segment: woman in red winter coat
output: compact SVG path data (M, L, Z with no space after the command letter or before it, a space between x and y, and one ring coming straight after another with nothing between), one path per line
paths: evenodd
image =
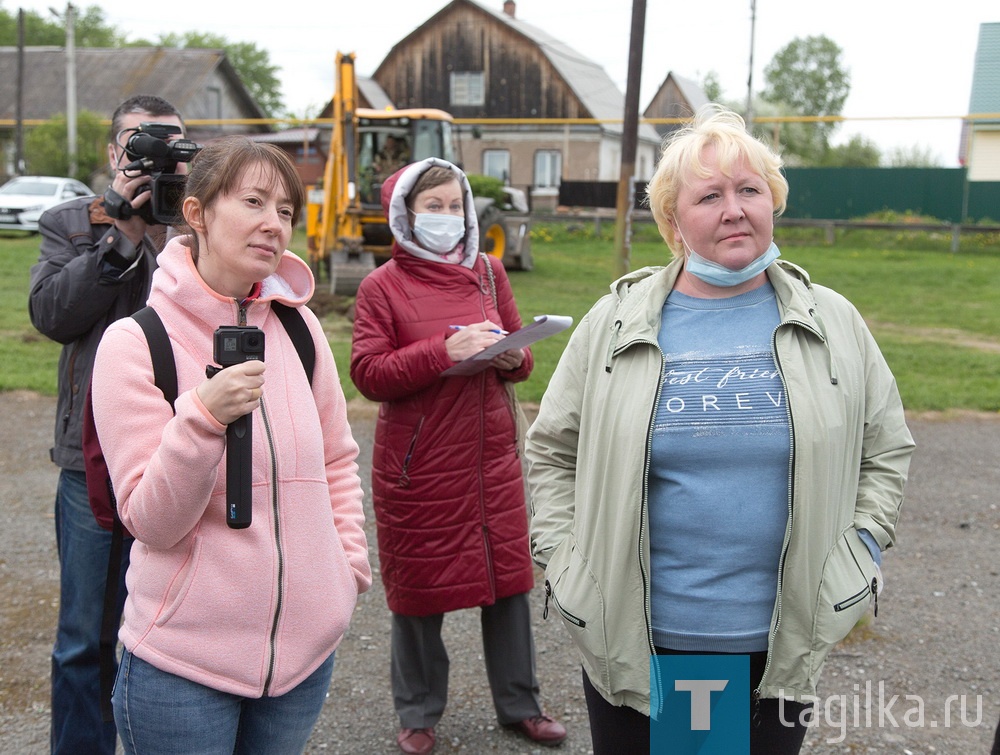
M478 226L470 186L460 168L432 157L401 169L382 185L382 203L394 238L393 259L365 278L357 293L350 377L363 395L381 404L375 435L372 480L382 578L392 618L391 676L395 709L400 719L399 746L404 753L430 753L435 743L434 728L443 713L447 696L448 658L440 633L444 613L462 608L481 607L486 669L499 722L542 744L559 744L567 735L563 726L544 715L539 704L528 599L533 580L515 410L505 385L526 380L534 363L529 349L513 349L496 356L485 370L470 376L441 377L445 370L522 327L511 288L500 260L480 254Z

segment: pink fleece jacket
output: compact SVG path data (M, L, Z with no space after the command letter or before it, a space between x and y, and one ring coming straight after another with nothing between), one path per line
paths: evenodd
M226 429L204 408L195 391L213 360L213 333L218 326L239 324L239 303L212 291L200 278L183 238L176 238L159 256L149 301L158 312L170 336L178 373L176 416L154 383L150 354L141 328L129 317L110 326L99 347L93 382L94 414L124 524L136 537L126 578L128 592L120 638L131 652L162 670L226 692L251 697L283 695L307 677L335 650L346 630L358 596L372 585L355 443L347 421L345 400L329 346L316 316L303 305L313 293L314 280L306 263L286 251L275 274L263 282L261 296L246 307L246 324L259 326L265 333L265 381L260 409L253 411L253 522L248 529L230 529L225 522L226 480L225 467ZM269 304L275 300L300 308L317 346L312 389L292 342Z

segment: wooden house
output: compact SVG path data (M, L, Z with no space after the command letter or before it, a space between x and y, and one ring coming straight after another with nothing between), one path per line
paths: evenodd
M643 118L654 121L653 126L661 139L680 127L680 123L656 123L656 119L666 119L689 118L703 105L710 101L702 88L696 81L682 77L673 72L669 72L643 113Z
M118 104L130 96L142 93L160 95L180 111L188 127L188 136L200 142L228 133L244 133L270 130L268 125L246 125L245 120L266 118L222 50L149 47L75 48L76 101L78 110L90 111L109 119ZM19 78L18 48L0 46L0 68L6 74L0 78L0 120L13 122L17 115L18 80L23 80L21 120L43 120L66 112L67 98L66 84L67 78L66 51L61 47L25 47ZM0 125L0 131L9 150L14 127ZM218 124L214 121L241 121L245 123Z
M471 0L453 0L393 47L372 75L397 108L426 107L447 111L458 119L503 119L517 122L466 124L458 126L460 158L467 172L496 176L514 187L529 189L535 210L555 206L560 180L618 181L620 171L623 127L624 95L601 67L548 32L516 17L515 0L507 0L495 9ZM660 139L651 125L641 125L636 158L636 178L643 180L651 177ZM588 119L587 123L563 124L558 119Z

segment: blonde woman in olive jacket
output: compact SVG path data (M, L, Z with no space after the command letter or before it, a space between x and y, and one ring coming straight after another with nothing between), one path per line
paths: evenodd
M548 386L527 441L528 480L532 505L531 542L535 561L545 569L548 599L574 638L589 680L609 702L650 713L649 657L654 651L650 622L646 492L651 425L664 361L657 339L661 309L684 262L677 259L667 267L641 269L617 281L577 327ZM794 441L789 525L785 534L777 594L768 643L769 662L757 695L808 701L814 694L824 659L877 599L877 569L857 531L870 531L881 549L891 546L913 445L893 377L859 313L846 299L829 289L811 284L804 270L780 260L766 270L780 303L781 323L773 336L773 349L785 387ZM856 601L844 610L833 609L851 597Z

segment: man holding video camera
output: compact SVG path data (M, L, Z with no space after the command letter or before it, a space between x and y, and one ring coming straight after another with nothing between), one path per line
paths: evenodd
M29 307L32 323L42 334L64 345L59 359L55 443L49 455L61 469L55 499L55 527L60 566L60 598L57 634L52 655L51 753L115 753L116 725L101 719L99 650L102 613L112 534L98 526L89 504L82 446L83 411L98 343L108 325L145 307L157 256L167 240L171 195L197 148L183 138L183 122L177 109L158 96L136 95L122 102L113 114L108 154L113 181L104 196L73 199L44 212L38 224L42 237L39 260L31 269ZM117 613L121 613L130 537L123 550Z

